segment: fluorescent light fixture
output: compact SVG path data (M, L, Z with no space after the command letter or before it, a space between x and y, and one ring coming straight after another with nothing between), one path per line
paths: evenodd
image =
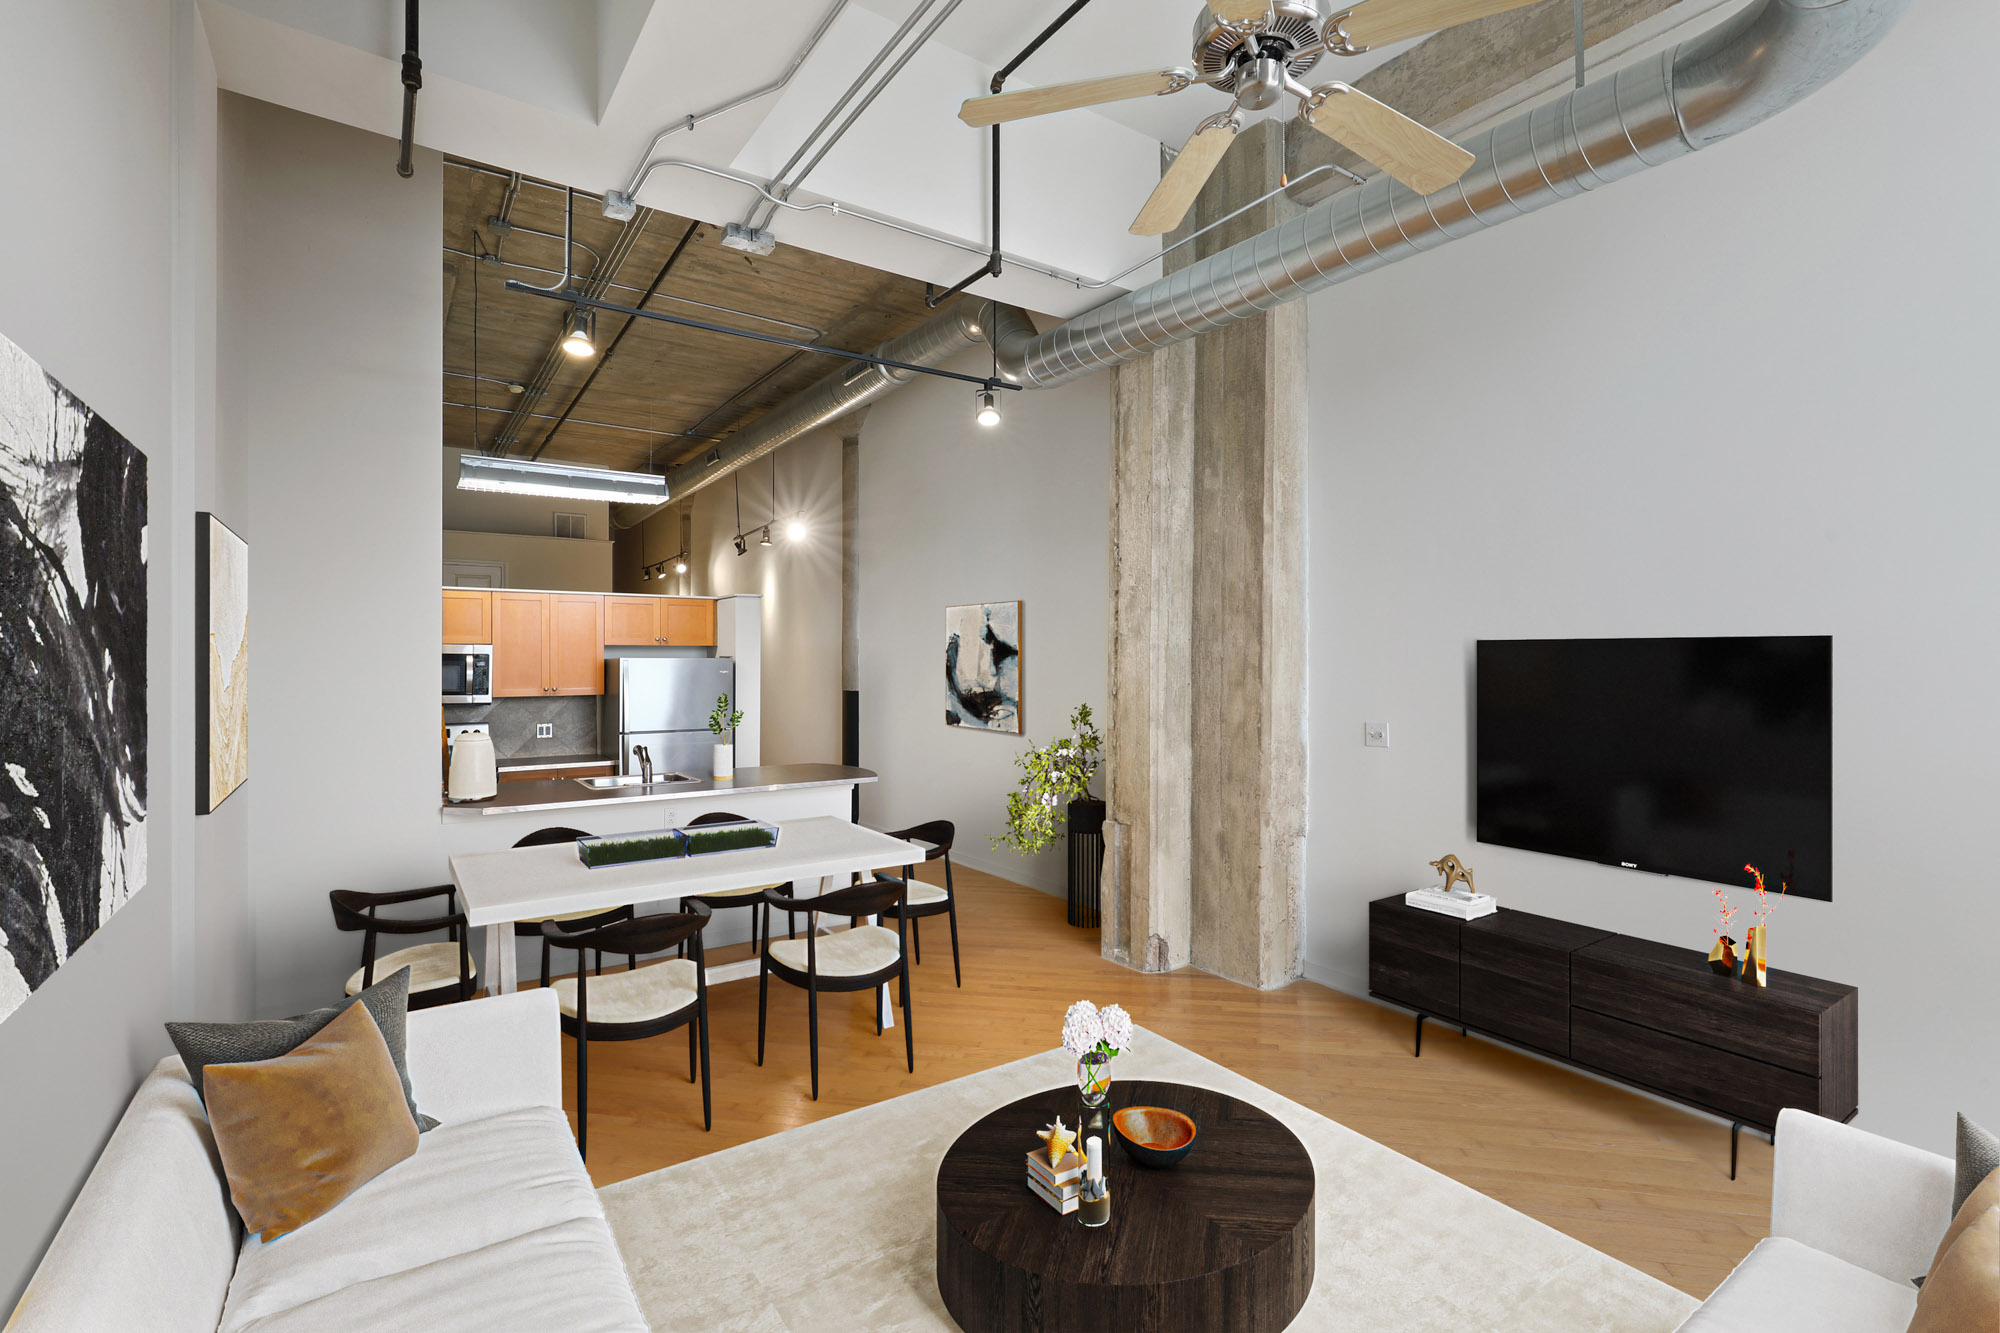
M669 498L665 478L656 474L614 471L569 464L466 455L462 457L458 489L465 490L642 504L661 504Z
M1001 414L996 405L994 392L990 390L982 390L979 395L979 407L975 418L980 426L989 428L997 426L1001 420Z
M572 357L588 357L595 354L593 334L594 311L578 307L573 313L568 329L561 342L562 349Z

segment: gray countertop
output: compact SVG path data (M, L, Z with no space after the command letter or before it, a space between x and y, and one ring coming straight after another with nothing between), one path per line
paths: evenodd
M872 770L835 764L787 764L737 768L734 780L703 779L643 788L616 788L594 791L571 779L506 783L496 796L485 801L443 805L445 819L541 811L558 808L675 800L725 793L751 793L806 787L871 783L878 779Z
M610 766L614 761L596 754L561 754L557 755L525 755L500 759L497 763L497 771L502 772L557 768Z

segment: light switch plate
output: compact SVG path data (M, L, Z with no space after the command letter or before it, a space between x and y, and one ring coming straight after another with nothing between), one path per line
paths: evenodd
M552 739L553 733L553 728L552 723L541 723L537 725L536 739Z
M1364 727L1364 745L1373 748L1390 748L1389 723L1385 722L1365 722Z

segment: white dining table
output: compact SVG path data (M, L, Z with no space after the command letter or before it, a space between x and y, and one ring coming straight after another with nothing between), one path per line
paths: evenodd
M832 816L780 821L777 846L593 868L583 865L574 843L459 854L450 857L450 868L469 926L485 927L485 974L496 993L512 993L520 982L513 923L655 901L672 901L719 891L790 882L799 901L845 886L851 874L901 867L923 860L923 852L913 844ZM756 957L706 967L708 985L757 976L760 962ZM886 993L879 998L885 1026L893 1024L893 1003Z

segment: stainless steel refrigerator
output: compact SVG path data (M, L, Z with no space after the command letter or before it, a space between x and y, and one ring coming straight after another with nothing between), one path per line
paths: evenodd
M618 658L605 661L606 687L600 717L601 739L607 753L615 758L619 774L633 774L642 771L632 747L643 744L649 750L656 775L677 772L693 778L707 778L712 771L712 745L734 739L731 735L716 736L709 730L708 719L720 695L734 700L734 660L729 658Z

